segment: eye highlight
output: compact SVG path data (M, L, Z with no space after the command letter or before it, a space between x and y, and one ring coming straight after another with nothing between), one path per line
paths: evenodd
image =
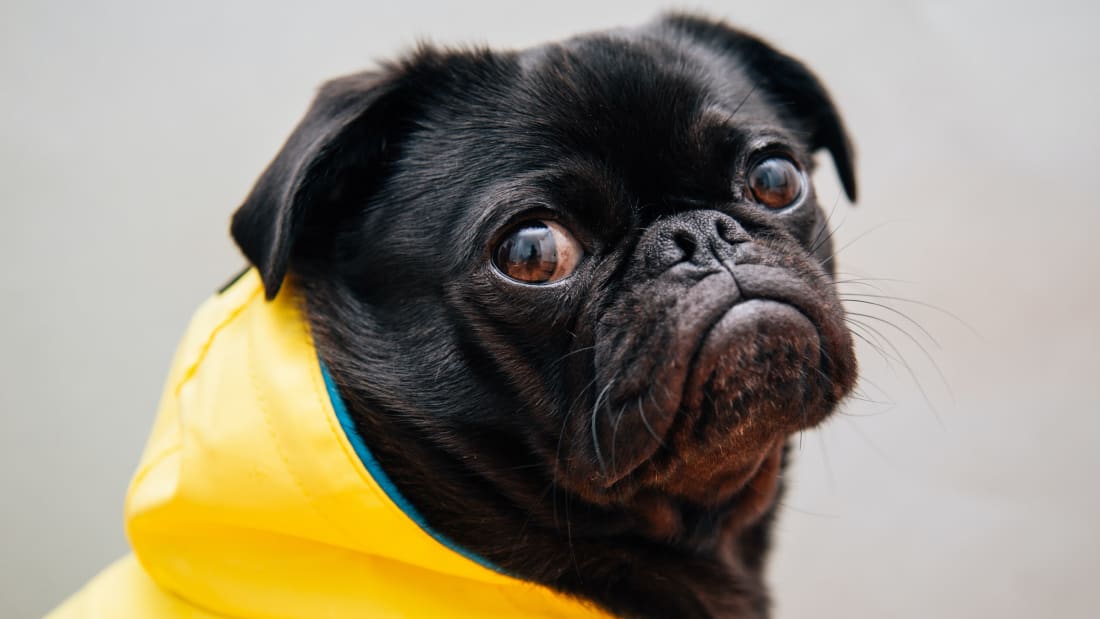
M493 264L499 271L511 279L528 284L544 284L559 281L572 274L583 256L583 248L570 232L556 222L544 220L523 223L500 240L492 253Z
M784 157L771 157L756 163L750 171L747 178L749 188L755 200L767 208L776 210L788 207L796 203L805 192L805 177L798 166L792 161Z

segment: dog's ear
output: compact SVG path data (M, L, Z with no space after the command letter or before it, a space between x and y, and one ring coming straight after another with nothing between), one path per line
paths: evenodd
M854 202L857 196L853 148L840 116L825 88L806 66L796 59L778 51L757 37L731 27L724 23L686 14L673 13L664 16L659 23L720 49L729 54L746 69L762 90L774 102L779 105L809 132L811 148L815 151L824 147L830 152L844 189L849 199Z
M324 84L304 117L290 135L280 151L259 178L249 195L233 216L230 232L240 249L261 274L267 298L274 298L281 286L297 244L309 222L332 220L340 215L336 212L359 194L375 175L387 148L387 141L394 129L394 118L399 101L400 70L391 67L381 71L360 73L336 79Z

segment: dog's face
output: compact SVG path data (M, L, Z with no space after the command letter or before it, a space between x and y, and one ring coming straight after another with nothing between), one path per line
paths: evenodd
M309 294L313 327L324 342L322 354L368 427L393 429L429 453L511 502L551 524L547 485L597 509L636 512L638 528L654 538L673 539L685 526L675 510L684 505L746 524L770 504L784 438L823 419L852 388L856 373L851 341L831 279L829 233L810 180L815 150L830 150L849 195L855 194L850 151L840 120L820 85L800 64L740 32L691 18L670 18L644 29L584 37L519 53L421 51L399 65L330 82L235 218L234 234L274 295L289 265Z

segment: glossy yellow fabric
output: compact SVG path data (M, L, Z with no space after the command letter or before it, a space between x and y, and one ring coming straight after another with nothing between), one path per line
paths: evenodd
M334 412L310 336L293 290L285 288L273 302L265 302L258 274L250 271L228 290L206 302L197 313L176 354L151 437L130 488L126 504L126 527L134 554L112 565L47 617L54 619L232 618L236 619L568 617L608 617L593 606L496 572L455 553L428 534L395 505L357 457Z

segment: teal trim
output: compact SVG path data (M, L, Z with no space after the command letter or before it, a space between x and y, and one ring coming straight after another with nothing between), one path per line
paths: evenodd
M383 470L366 445L354 424L325 364L321 362L320 366L326 388L333 408L341 426L359 458L369 473L392 501L412 520L424 531L436 540L451 550L485 567L501 574L510 575L504 570L480 556L460 546L430 526L422 516L400 492Z

